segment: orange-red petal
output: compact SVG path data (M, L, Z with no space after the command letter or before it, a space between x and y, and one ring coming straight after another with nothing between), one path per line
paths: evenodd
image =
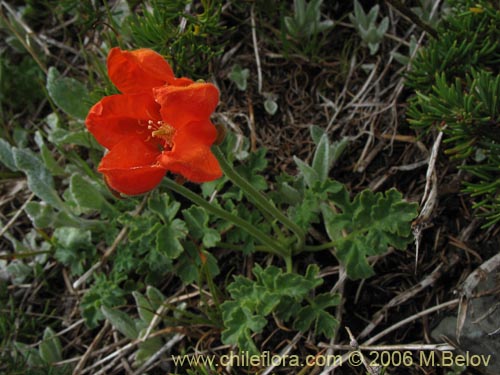
M175 128L180 129L187 124L191 122L202 121L208 120L210 116L217 106L219 99L219 91L213 84L205 83L194 83L187 86L177 86L167 85L153 89L155 99L161 106L161 115L164 121Z
M160 164L170 171L181 175L185 177L190 181L198 183L211 181L221 177L222 173L219 163L211 151L210 147L216 137L216 130L209 120L199 122L190 122L176 132L173 140L174 146L172 150L163 152L159 159Z
M104 174L107 184L113 189L119 192L129 195L135 195L144 193L153 189L160 183L166 172L165 168L159 165L157 160L161 152L152 144L144 142L134 137L127 137L113 147L103 158L97 170Z
M105 97L91 108L86 119L86 126L100 144L109 149L126 137L134 136L140 139L146 139L151 133L147 128L147 124L148 120L157 121L161 120L158 104L154 102L151 96L147 94L141 94L137 95L114 95Z
M111 80L122 93L129 94L148 92L153 88L175 80L173 72L170 66L164 58L159 54L149 49L140 49L132 51L124 51L119 48L115 47L109 53L107 62L108 74Z
M178 86L187 86L194 83L193 82L191 79L185 77L181 77L179 78L175 78L167 82L169 85Z

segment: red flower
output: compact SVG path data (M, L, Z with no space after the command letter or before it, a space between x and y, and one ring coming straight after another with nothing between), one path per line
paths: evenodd
M158 185L167 171L180 174L191 181L199 183L213 180L222 176L220 165L210 149L217 136L216 130L209 117L218 104L219 92L213 84L194 82L187 78L176 78L169 64L157 53L148 49L141 49L133 51L123 51L115 47L109 53L107 63L109 78L122 93L105 97L91 108L85 122L88 129L94 136L98 142L109 150L98 165L98 171L104 174L107 184L113 189L124 194L133 195L144 193Z

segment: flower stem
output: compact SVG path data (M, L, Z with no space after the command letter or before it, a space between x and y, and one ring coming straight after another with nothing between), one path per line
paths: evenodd
M289 255L284 258L286 267L286 271L287 273L291 273L293 272L293 268L292 257L293 256Z
M330 241L332 242L325 243L318 245L305 245L303 249L304 251L311 252L315 252L334 248L337 243L336 241Z
M234 224L242 229L266 246L262 250L267 252L284 258L288 255L288 251L277 242L252 224L243 219L209 203L207 201L183 186L167 178L164 179L164 180L169 189L181 195L192 202L202 207L211 213Z
M282 222L286 226L292 230L298 239L298 243L296 248L299 252L304 245L305 239L305 232L295 223L291 220L272 204L269 198L268 198L261 192L256 189L231 166L218 147L213 147L213 151L218 160L225 175L235 184L240 187L250 200L262 211L272 216Z

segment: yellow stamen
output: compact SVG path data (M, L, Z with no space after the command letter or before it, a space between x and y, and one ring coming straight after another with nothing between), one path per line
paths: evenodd
M153 137L155 137L163 139L170 146L174 145L173 144L173 137L175 133L175 128L163 122L158 122L159 127L151 133Z

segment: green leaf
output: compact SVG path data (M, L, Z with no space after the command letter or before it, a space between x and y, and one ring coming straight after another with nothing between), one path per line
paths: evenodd
M40 343L39 350L40 357L44 360L43 361L49 364L61 361L62 359L62 348L61 343L59 339L54 332L50 327L46 327L44 331L43 337L43 341Z
M48 73L46 87L51 98L59 108L69 115L77 119L84 120L90 108L90 105L86 103L89 101L89 94L87 88L80 82L72 78L62 77L55 67L50 67Z
M378 27L377 30L378 34L381 39L388 29L389 25L389 19L388 17L384 17Z
M327 20L320 22L315 25L315 32L318 33L323 32L333 27L334 26L334 22L331 20Z
M81 146L86 148L101 149L103 148L97 143L93 137L88 131L84 130L68 130L60 128L56 128L50 132L48 136L48 140L52 143L58 146L62 146L68 144Z
M179 219L175 219L170 223L163 225L157 230L156 235L156 247L157 251L166 255L170 259L176 259L183 252L184 248L180 241L186 237L188 231L185 222Z
M169 222L173 220L176 216L180 208L180 203L170 198L168 194L160 194L155 190L148 200L148 206L149 210L153 212L164 222Z
M410 58L409 57L398 52L392 51L394 52L391 52L392 57L398 62L403 65L408 65L410 60Z
M14 342L14 347L20 352L22 356L26 361L27 366L31 368L32 367L43 367L45 363L43 359L40 356L40 352L35 349L23 343L19 342Z
M45 165L52 175L62 175L64 174L64 170L57 162L48 147L44 144L43 143L40 147L40 151L42 158L43 161Z
M326 230L331 240L335 242L337 258L345 265L348 276L353 279L365 278L374 274L365 257L373 255L380 255L387 251L388 246L393 246L398 249L404 249L406 245L412 241L411 232L411 222L417 215L417 204L404 201L402 195L396 189L392 189L383 194L365 190L360 193L350 203L346 198L345 191L330 195L333 201L339 208L339 212L335 212L326 204L321 205Z
M54 218L54 211L52 207L48 205L44 202L29 202L25 207L25 211L35 227L40 228L46 228L52 226Z
M264 103L264 107L267 113L271 115L273 115L277 112L278 108L278 104L273 100L269 98L267 99L266 99Z
M91 231L79 228L67 227L57 228L54 232L54 239L56 239L58 243L68 249L72 250L76 250L85 247L91 246Z
M286 17L284 18L286 29L291 36L298 39L309 38L333 26L333 22L330 20L320 22L321 16L321 10L322 0L312 0L308 3L303 0L294 0L294 13L293 17Z
M320 206L321 211L325 224L325 228L328 235L331 240L335 241L341 239L342 235L342 230L350 224L350 220L346 217L341 220L337 213L336 214L328 204L322 203Z
M240 306L244 306L253 312L255 312L259 315L266 316L272 312L279 303L279 300L276 294L269 290L264 286L257 282L252 282L249 280L240 276L236 276L234 282L228 286L228 290L233 298L237 301Z
M207 213L202 207L192 206L188 209L183 210L183 215L189 230L190 235L197 240L202 240L203 244L206 248L210 248L215 246L221 239L219 232L217 230L208 227L209 217Z
M337 246L338 250L336 253L337 258L345 265L346 271L349 277L354 280L362 278L368 278L374 275L375 273L373 269L367 261L367 257L372 250L366 247L369 246L365 241L353 238L342 239Z
M40 150L40 153L44 164L52 175L60 175L64 174L64 169L60 166L58 164L51 152L45 143L41 131L37 130L34 138Z
M302 201L302 195L300 191L294 187L290 186L291 185L287 182L282 182L278 187L279 200L287 203L293 206L294 206L298 204Z
M297 21L301 26L305 23L306 19L306 5L305 0L294 0L294 6L295 18Z
M138 338L139 333L133 320L126 313L119 310L113 309L103 305L101 306L101 310L104 316L109 320L113 327L128 338L130 339L134 339Z
M97 327L99 321L105 318L100 307L104 306L109 307L123 305L127 302L124 297L125 293L118 285L121 281L126 280L126 276L117 273L109 275L109 279L105 274L94 273L94 282L89 290L84 295L80 303L81 316L85 319L86 324L89 328L93 328Z
M293 158L296 164L308 187L312 188L319 180L319 176L315 169L314 169L303 161L295 156Z
M53 237L56 249L54 254L55 258L65 265L70 267L72 274L82 274L84 270L83 266L87 260L95 255L95 249L92 245L91 231L80 228L68 227L59 227L54 232Z
M294 18L287 16L284 18L285 25L288 32L288 33L294 37L298 37L300 34L300 29L298 25L297 26L297 22Z
M316 125L312 125L310 128L310 133L311 137L316 145L316 147L319 143L323 135L325 134L325 130L322 128Z
M379 5L377 4L378 5L374 5L370 10L367 16L367 25L371 25L374 24L378 16L379 9Z
M319 268L315 265L309 265L305 276L292 273L283 273L281 269L274 267L269 267L264 270L258 265L254 268L253 272L256 277L257 282L263 286L269 291L301 300L309 291L322 284L322 279L318 278Z
M316 296L309 305L305 306L298 312L294 321L294 327L302 332L305 332L313 326L315 334L321 334L330 339L334 337L334 333L339 323L330 313L324 310L329 307L336 306L340 303L341 299L340 295L333 295L327 293Z
M368 27L369 23L366 17L366 14L363 9L361 5L358 1L359 0L354 0L354 17L356 17L350 20L352 21L355 26L360 25L366 28Z
M154 337L146 339L146 341L142 342L138 345L138 349L135 355L134 368L138 367L146 361L153 355L159 351L163 347L164 343L161 337Z
M250 74L249 69L242 69L240 65L238 64L234 64L231 71L228 76L228 78L232 80L240 91L245 91L247 87L247 82L249 75Z
M313 158L312 167L316 172L321 183L326 182L330 168L331 155L330 157L330 146L327 133L322 135L320 140L316 148L315 153Z
M304 228L309 228L310 224L318 222L319 212L319 206L320 198L318 194L310 189L307 189L304 193L302 201L297 205L291 208L293 221L300 226Z
M252 280L241 276L236 276L234 280L227 288L233 300L226 301L221 306L222 315L225 329L222 333L222 341L226 344L237 344L241 350L246 350L256 355L257 349L251 337L252 333L260 333L267 323L266 317L274 312L282 319L290 319L290 311L296 311L300 308L300 304L310 291L323 282L318 276L319 268L315 265L309 266L305 276L292 273L285 273L279 268L271 266L264 269L257 265L252 269L256 279Z
M18 169L15 162L13 149L14 149L8 142L1 138L0 139L0 162L2 162L6 167L12 171L16 171Z
M145 296L140 293L136 291L132 293L135 300L138 312L140 317L142 321L148 324L151 322L155 315L155 310L149 300Z
M70 193L80 209L85 208L97 210L101 210L106 203L106 201L102 194L96 187L96 186L78 174L74 174L70 180L70 187L69 189Z
M20 149L14 148L14 158L17 168L23 171L26 175L29 189L38 197L49 204L59 209L65 209L64 205L54 188L54 182L52 177L47 169L43 164L38 157L37 157L30 151L26 149Z
M153 311L157 311L164 303L166 301L166 297L163 294L163 293L153 286L148 286L146 290L146 295L150 303L153 310Z
M378 51L380 42L381 42L386 31L389 25L389 20L386 16L377 27L376 20L378 16L379 9L378 5L373 6L367 14L364 11L359 2L356 0L354 2L354 15L349 13L349 18L353 25L355 27L362 39L364 44L368 46L372 55Z
M29 202L24 210L36 228L47 228L52 227L56 228L64 226L70 226L78 228L85 227L91 227L89 222L75 216L69 214L63 211L57 212L50 206L43 202Z
M128 238L130 242L135 243L139 243L142 241L146 241L148 237L156 236L156 231L162 224L155 216L151 215L145 215L137 217L134 217L130 215L125 215L120 217L120 221L124 224L128 224L130 228Z
M204 278L208 274L211 279L220 273L216 258L209 252L202 249L200 250L196 244L192 242L185 242L185 252L184 256L180 258L176 266L176 273L181 279L184 284L190 284Z
M258 190L263 190L267 189L267 182L265 178L259 173L265 169L267 165L267 161L266 154L267 150L264 148L260 148L255 152L250 153L244 163L242 163L236 167L236 171ZM241 189L233 188L240 194L242 194Z
M339 141L335 142L330 145L330 159L329 161L330 165L330 169L334 163L338 160L346 148L349 142L349 138L345 137Z
M251 332L261 332L267 323L267 321L264 317L252 314L247 308L236 306L229 303L223 303L221 307L226 328L221 335L222 342L226 344L238 345L239 349L247 351L251 355L258 355L259 352L251 336Z

